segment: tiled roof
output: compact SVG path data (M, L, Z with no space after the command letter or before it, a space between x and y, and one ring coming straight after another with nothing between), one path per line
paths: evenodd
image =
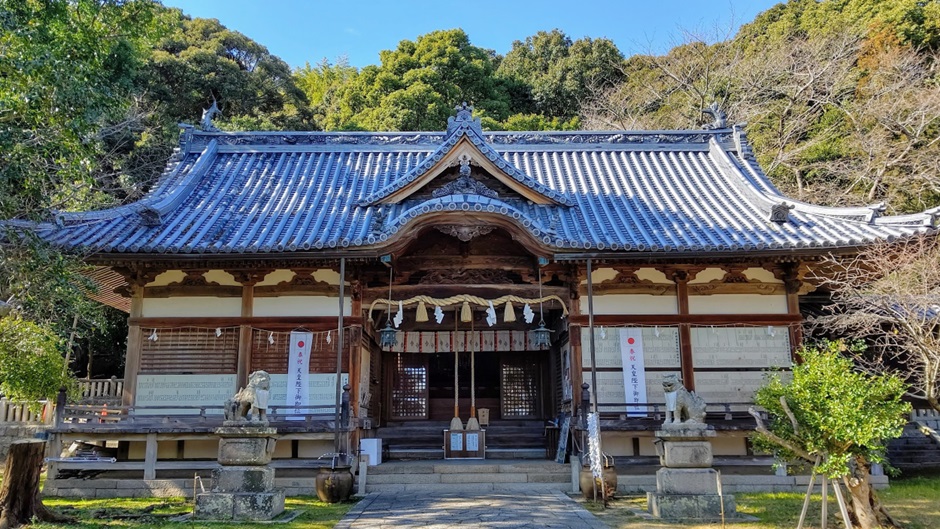
M479 212L507 218L555 253L592 251L635 252L670 254L849 247L935 229L938 211L900 217L880 216L880 208L829 208L799 203L779 194L757 165L742 133L732 129L693 131L534 133L483 133L469 123L453 123L447 133L229 133L186 130L177 159L157 186L140 202L104 211L60 214L54 222L39 225L39 233L51 243L88 252L162 254L256 254L278 252L379 248L424 215L439 212ZM516 194L453 193L439 196L417 193L393 204L380 200L418 179L453 146L458 135L471 137L478 151L523 185L554 200L554 204L536 204Z

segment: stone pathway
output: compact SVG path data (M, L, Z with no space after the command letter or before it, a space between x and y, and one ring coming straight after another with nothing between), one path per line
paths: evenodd
M525 496L515 493L495 493L467 496L453 494L437 495L426 493L397 493L383 492L369 494L350 510L344 518L336 525L335 529L360 529L415 528L448 529L455 526L465 529L475 528L552 529L608 529L606 525L562 492L539 493Z

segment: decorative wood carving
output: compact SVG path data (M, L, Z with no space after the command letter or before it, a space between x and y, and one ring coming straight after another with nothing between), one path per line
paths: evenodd
M695 279L698 273L704 270L705 266L663 266L656 269L665 274L667 278L670 278L677 283L687 283Z
M182 280L172 283L166 286L219 286L219 283L207 281L204 275L208 270L185 270L185 276Z
M780 263L769 267L776 278L784 282L787 293L794 294L803 295L816 290L816 286L810 282L806 281L805 277L809 270L807 266L800 263L789 262L787 263Z
M437 225L436 228L443 233L455 237L464 242L468 242L477 237L488 234L495 230L494 226L483 225L469 226L463 225L450 224L446 225Z
M313 277L317 269L305 268L296 268L291 270L296 274L290 281L283 281L275 285L260 286L255 288L255 296L262 297L274 296L279 294L324 295L337 295L339 290L337 285L331 285L324 281L320 281Z
M730 265L722 266L720 268L725 271L725 275L721 280L722 283L747 283L751 282L744 273L744 270L746 270L747 266L737 265L734 266Z
M262 281L267 275L273 271L272 269L252 270L237 270L224 270L233 276L237 282L241 283L244 286L253 286Z
M142 288L153 280L165 270L148 268L140 266L116 266L112 268L125 279L127 285L116 287L113 292L125 297L132 297L135 289Z
M515 283L507 270L490 268L492 269L467 269L433 270L419 280L419 284L441 284L445 285L464 284L511 284Z
M768 295L785 294L785 288L783 284L768 283L764 283L757 281L753 281L745 283L734 282L726 283L720 280L716 280L708 283L695 284L688 285L689 295L737 294L753 294Z

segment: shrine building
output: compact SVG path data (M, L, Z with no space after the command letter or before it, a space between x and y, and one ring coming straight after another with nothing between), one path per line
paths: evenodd
M174 423L174 435L98 426L97 435L124 440L117 462L147 460L146 476L157 476L160 460L212 460L215 446L207 429L221 406L258 369L271 373L273 417L285 424L275 461L313 460L336 447L329 427L317 429L301 407L336 406L341 385L349 384L351 448L357 439L382 438L385 458L444 458L440 435L456 415L464 425L473 414L487 431L483 456L549 458L543 429L579 409L584 382L601 416L604 451L619 457L654 456L653 431L663 419L662 375L675 373L708 403L709 420L719 431L715 456L750 455L748 406L767 369L788 369L801 339L800 296L815 290L807 274L820 257L937 230L937 213L884 217L882 207L829 208L783 197L761 170L742 130L719 120L704 130L580 132L485 132L464 104L441 132L223 132L186 126L163 176L142 200L106 210L62 214L34 228L49 244L84 256L101 288L94 298L130 313L123 401L128 416L202 417Z

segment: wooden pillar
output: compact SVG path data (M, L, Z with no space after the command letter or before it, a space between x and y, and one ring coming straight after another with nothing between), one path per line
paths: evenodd
M251 366L252 333L252 329L250 325L244 322L240 324L239 333L239 342L237 362L237 367L236 388L246 387ZM249 318L253 316L254 283L243 284L242 291L241 318Z
M583 379L583 367L582 335L583 329L581 325L571 323L569 327L569 347L570 375L572 387L572 412L580 404L581 396L581 386ZM582 314L580 305L581 271L577 265L571 265L569 275L569 321L573 316Z
M142 331L139 324L132 321L143 316L143 285L133 285L129 286L131 293L131 306L130 313L131 323L129 324L125 362L124 384L122 394L122 406L133 406L135 402L138 372L140 368L141 351L143 342Z
M350 401L351 413L356 417L361 417L360 411L362 362L362 327L358 325L350 326L348 345L349 349L349 355ZM350 280L351 316L354 318L362 315L362 294L361 283L357 277ZM358 277L358 269L353 269L353 275Z
M240 316L243 320L253 317L254 291L255 285L262 280L269 272L268 270L254 271L232 270L225 270L230 274L242 285L241 306ZM252 328L250 324L243 321L239 327L239 337L236 368L236 387L241 388L247 385L251 367L252 335Z
M679 339L682 380L686 388L691 391L695 389L694 371L691 341L691 325L687 322L687 318L682 318L683 322L679 324ZM680 317L689 315L689 305L688 282L694 278L695 273L684 269L673 269L667 275L673 279L676 285L677 309Z
M800 291L803 286L801 267L795 263L788 263L779 269L774 271L776 276L784 282L787 299L787 304L788 314L796 316L801 316L799 304L799 295ZM800 318L800 324L792 325L788 327L791 350L791 357L794 362L799 360L797 357L796 352L802 344L803 335L801 326L802 320Z

